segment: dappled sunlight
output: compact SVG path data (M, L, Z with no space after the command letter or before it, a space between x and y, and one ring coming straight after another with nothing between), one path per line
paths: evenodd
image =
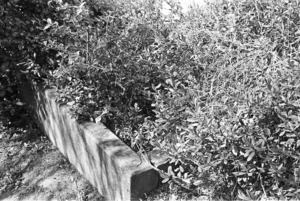
M69 106L56 102L56 97L52 90L46 90L41 86L28 83L22 83L22 94L27 95L26 91L31 90L35 91L34 99L29 103L36 115L40 126L46 133L55 146L60 150L76 168L79 172L87 178L105 197L117 200L131 199L131 197L142 197L144 192L148 192L156 187L158 180L156 172L153 170L132 150L114 134L102 124L89 123L79 124L72 117L69 110ZM131 192L131 188L137 189ZM151 182L150 186L146 182ZM140 183L145 183L145 185L140 185Z
M14 134L12 138L8 139L7 136L1 137L0 146L0 156L1 160L0 167L0 172L5 175L0 176L0 200L52 200L54 199L65 200L69 199L74 200L81 200L85 195L96 200L101 200L97 192L91 193L93 189L86 179L81 177L79 174L52 144L50 141L37 130L24 130L24 132Z

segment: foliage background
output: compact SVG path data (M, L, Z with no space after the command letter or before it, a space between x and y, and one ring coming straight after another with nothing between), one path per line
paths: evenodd
M5 79L13 79L24 72L29 76L36 74L60 92L60 101L64 101L72 107L74 117L83 121L89 120L104 123L135 150L143 150L158 149L168 153L172 161L180 165L169 172L171 184L177 177L189 184L189 188L209 195L214 198L233 199L259 199L265 196L277 198L298 198L299 174L299 107L299 12L300 7L298 1L268 0L246 1L221 1L209 4L206 10L192 9L189 13L183 14L179 5L169 0L171 11L167 16L161 14L162 1L146 0L142 2L138 1L71 1L53 0L46 4L41 2L35 6L38 18L29 14L31 28L22 24L26 12L8 4L2 4L5 12L18 12L21 16L14 19L20 35L6 34L6 39L0 46L7 56L2 58L1 63ZM10 92L9 85L1 83L2 97ZM1 18L0 23L9 23L8 19ZM9 76L9 72L18 72L17 76ZM14 59L12 55L25 54ZM43 12L38 10L39 6L44 6ZM23 42L13 42L20 37ZM22 29L29 35L22 36ZM18 0L15 5L22 4ZM6 25L6 29L14 30ZM15 83L14 79L8 83Z

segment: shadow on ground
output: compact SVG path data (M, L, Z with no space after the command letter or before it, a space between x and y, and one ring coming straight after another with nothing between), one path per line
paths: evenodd
M105 200L98 193L96 189L90 185L88 181L80 175L66 159L51 143L46 136L42 135L40 131L31 124L18 128L13 127L9 128L5 128L0 124L0 200L83 200Z

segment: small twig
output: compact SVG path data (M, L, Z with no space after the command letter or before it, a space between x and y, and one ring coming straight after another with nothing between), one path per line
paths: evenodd
M262 180L261 174L259 173L260 180L263 191L265 196L267 196L264 186Z
M88 26L87 33L87 48L86 52L87 50L86 55L86 63L89 64L89 45L90 39L89 28Z

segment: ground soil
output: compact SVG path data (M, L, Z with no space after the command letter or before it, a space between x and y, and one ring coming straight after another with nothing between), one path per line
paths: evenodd
M0 200L78 200L82 201L89 200L104 200L93 186L91 186L87 180L77 172L71 164L67 160L52 144L45 135L32 124L29 124L22 127L12 127L8 128L3 126L0 121Z

